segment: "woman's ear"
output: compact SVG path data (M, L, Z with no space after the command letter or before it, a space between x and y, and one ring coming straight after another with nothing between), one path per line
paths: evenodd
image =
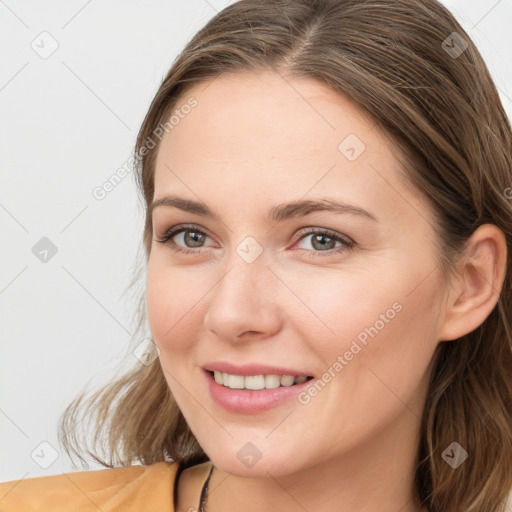
M449 293L444 320L439 333L439 340L444 341L453 340L471 332L483 323L497 303L504 281L507 265L507 247L505 235L498 227L492 224L484 224L477 228L468 240L462 255L457 262L457 274L454 279L454 284Z

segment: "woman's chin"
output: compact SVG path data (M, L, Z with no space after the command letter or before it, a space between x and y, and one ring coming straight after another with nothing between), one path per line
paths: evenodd
M274 450L267 452L259 450L254 444L249 442L240 449L234 449L226 447L219 449L219 445L207 453L214 466L226 473L245 478L249 477L252 478L281 477L289 474L299 469L300 463L294 455L281 451L278 453ZM293 465L289 464L291 460L295 463Z

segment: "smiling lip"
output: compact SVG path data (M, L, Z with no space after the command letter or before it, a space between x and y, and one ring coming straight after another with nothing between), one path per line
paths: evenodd
M226 362L211 362L203 365L203 369L210 371L217 371L234 375L246 376L257 375L289 375L297 377L300 376L311 376L311 373L307 373L297 370L286 368L255 364L248 364L239 366Z
M252 365L237 366L227 363L208 363L203 368L206 381L212 399L220 406L227 411L242 414L255 414L266 411L280 405L294 397L308 386L313 379L309 379L302 383L270 389L255 390L237 389L232 389L216 382L213 375L213 371L219 371L236 375L267 375L272 374L277 375L310 376L306 373L289 369L252 364Z

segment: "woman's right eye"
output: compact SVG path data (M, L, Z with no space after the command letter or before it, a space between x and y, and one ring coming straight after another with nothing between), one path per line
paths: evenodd
M194 225L181 225L177 226L174 226L166 231L160 238L154 239L159 243L168 245L173 251L185 253L189 254L198 252L197 249L202 248L201 243L204 243L205 238L209 238L207 234L196 226ZM181 234L181 244L174 241L173 238L178 238ZM196 249L194 249L194 244L199 244Z
M176 226L171 228L163 234L161 238L155 240L159 243L166 244L173 250L177 252L188 253L195 253L199 251L195 250L203 247L200 245L194 245L204 243L205 239L210 237L196 226L182 226ZM181 245L172 240L174 237L178 238L178 235L181 235Z

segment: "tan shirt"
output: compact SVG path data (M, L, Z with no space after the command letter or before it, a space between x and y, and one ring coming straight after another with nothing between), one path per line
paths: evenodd
M31 511L50 512L132 512L185 512L191 508L197 509L202 486L212 465L208 462L191 467L183 471L176 481L179 465L175 462L160 462L147 466L138 465L118 468L73 472L47 476L27 478L0 483L0 512L27 512ZM178 508L174 508L175 484Z

